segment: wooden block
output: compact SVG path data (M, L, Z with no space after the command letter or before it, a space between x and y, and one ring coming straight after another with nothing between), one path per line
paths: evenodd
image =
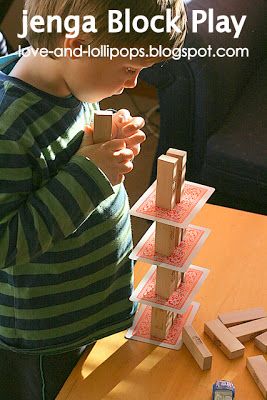
M182 241L183 241L186 233L186 229L182 229L181 240Z
M249 309L232 311L224 313L219 314L218 317L225 326L229 327L242 323L247 322L261 318L267 317L267 315L266 311L262 308L251 308Z
M177 158L178 162L177 167L178 170L177 175L177 186L176 199L176 203L180 203L182 198L184 187L186 170L187 152L171 148L169 148L166 154L172 157Z
M259 356L255 356L249 357L247 359L247 367L252 376L262 393L264 397L264 399L267 399L267 363L263 355L257 355Z
M112 117L113 113L110 111L96 111L94 114L94 124L93 141L95 144L99 143L103 143L108 141L111 140L112 134Z
M173 148L169 148L166 154L168 156L170 156L178 159L178 169L181 170L185 167L187 160L187 152L185 151L180 150Z
M263 353L267 353L267 332L265 332L255 338L255 344Z
M176 246L175 245L176 238L175 231L176 233L176 228L172 226L157 222L156 221L155 240L155 252L165 256L170 256L173 252Z
M188 325L183 327L182 338L183 336L183 342L186 346L202 370L206 370L211 368L212 360L212 355L197 333L192 326Z
M248 341L252 339L262 333L266 331L267 331L267 317L245 323L230 327L229 330L233 335L243 343Z
M186 279L186 273L182 272L181 275L181 282L184 283Z
M152 308L151 327L151 336L154 336L160 339L165 339L171 327L176 316L176 314L170 311L160 310L162 309L156 308Z
M243 356L245 347L240 342L222 323L219 319L215 319L207 322L204 325L204 331L212 340L224 353L229 359L237 358Z
M157 169L157 176L156 199L156 206L169 210L173 209L176 204L177 179L177 159L167 156L163 155L158 158Z
M180 272L168 269L167 268L157 267L156 278L156 294L166 299L168 299L173 292L177 289L181 282L181 274Z
M176 226L175 231L175 247L179 246L182 240L183 234L183 229L181 228L177 228Z

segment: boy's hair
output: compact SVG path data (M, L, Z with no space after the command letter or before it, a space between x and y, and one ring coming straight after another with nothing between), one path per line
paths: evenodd
M80 32L79 37L85 45L91 44L95 47L105 44L118 48L125 47L144 47L146 50L150 45L168 47L181 47L184 41L186 32L186 15L183 0L105 0L103 1L95 0L25 0L25 8L28 12L28 21L36 15L41 15L45 21L48 15L58 15L64 21L67 16L72 15L80 15L80 23L85 15L91 15L95 17L98 33L88 33ZM131 13L131 21L135 16L142 15L146 16L150 20L153 16L160 15L164 15L169 7L172 11L172 19L176 16L180 17L177 23L177 27L181 30L181 34L172 29L172 32L156 33L149 28L146 32L141 34L131 30L131 33L119 32L121 33L108 33L108 9L119 10L124 14L125 8L129 8ZM39 34L31 30L28 25L28 32L27 41L35 48L39 48L43 47L53 51L57 47L59 47L60 42L67 32L58 33L56 32ZM162 20L157 26L164 27L165 25Z

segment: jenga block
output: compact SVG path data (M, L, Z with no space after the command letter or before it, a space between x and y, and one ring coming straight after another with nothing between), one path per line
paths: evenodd
M162 339L166 338L176 316L176 314L170 311L160 310L162 309L156 308L152 308L151 329L151 336L158 337L156 338Z
M157 175L156 198L156 206L169 210L173 209L176 204L177 179L177 159L164 155L163 155L158 158L157 169Z
M181 274L181 282L184 283L186 279L186 274L187 273L183 272Z
M181 274L180 272L168 269L167 268L157 267L156 278L156 294L166 299L168 299L171 295L177 288L180 285L181 281Z
M182 229L181 240L182 242L184 240L186 232L186 229Z
M233 311L228 312L219 314L218 317L225 326L230 327L236 325L254 320L261 318L267 317L267 315L266 311L262 308L251 308L249 309Z
M177 186L176 199L176 203L180 203L182 198L184 187L186 170L187 152L171 148L166 152L167 156L169 156L177 158L178 162L177 167L178 170L177 175Z
M267 332L265 332L255 338L255 344L263 353L267 353Z
M178 169L181 170L185 167L187 160L187 152L185 151L180 150L173 148L169 148L166 154L168 156L170 156L178 159Z
M262 318L256 320L230 327L229 330L233 335L243 343L246 342L264 332L267 331L267 318Z
M267 399L267 363L263 355L257 355L259 356L255 356L249 357L247 359L247 367L252 376L262 393L264 397L264 399Z
M186 346L202 370L206 370L211 368L212 360L212 355L203 342L196 331L195 331L193 327L188 325L183 327L182 338L183 338L183 342Z
M243 356L245 347L240 342L222 323L219 319L215 319L207 322L204 325L204 331L212 340L224 353L229 359L237 358Z
M181 228L177 228L176 226L175 231L175 247L179 246L182 240L183 233L183 229Z
M156 221L155 240L155 251L161 255L168 256L170 256L173 252L175 248L175 241L176 237L175 234L176 228L172 226L157 222Z
M94 124L93 141L95 144L100 143L106 142L110 140L111 140L112 134L112 117L113 113L110 111L96 111L94 114Z

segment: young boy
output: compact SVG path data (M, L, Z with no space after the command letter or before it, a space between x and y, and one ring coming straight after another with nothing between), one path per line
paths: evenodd
M20 58L15 54L4 61L0 75L0 308L0 399L8 400L54 399L85 347L98 339L125 329L132 324L136 306L129 301L132 288L132 266L128 256L132 247L131 227L128 212L128 199L122 182L124 176L133 169L133 157L138 154L145 137L142 131L143 121L140 117L132 118L127 110L120 110L113 118L112 141L102 144L92 144L92 115L98 107L96 102L135 86L139 72L154 63L153 59L140 57L132 60L122 57L112 59L69 56L58 58L35 55ZM91 43L95 46L105 43L118 48L135 46L148 48L149 44L170 46L170 35L174 44L180 46L184 40L185 24L184 8L180 0L167 0L127 1L127 7L136 15L152 16L163 14L169 6L174 16L181 13L179 21L181 34L170 33L157 34L151 30L144 35L134 33L108 34L105 16L109 9L125 10L125 1L111 1L83 0L70 1L28 0L25 5L30 19L35 15L59 15L63 18L69 15L95 15L98 26L98 34L81 34L76 38L66 38L64 34L39 34L29 30L28 39L33 48L45 47L51 50L57 47L73 49Z

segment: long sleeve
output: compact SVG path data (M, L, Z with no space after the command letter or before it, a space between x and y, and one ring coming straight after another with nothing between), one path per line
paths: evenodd
M90 160L75 154L66 165L51 179L41 188L33 190L34 180L32 168L28 161L28 155L24 153L17 142L0 138L0 263L0 268L23 264L31 261L39 255L47 251L51 246L74 232L82 224L101 202L114 193L112 187L106 177Z

